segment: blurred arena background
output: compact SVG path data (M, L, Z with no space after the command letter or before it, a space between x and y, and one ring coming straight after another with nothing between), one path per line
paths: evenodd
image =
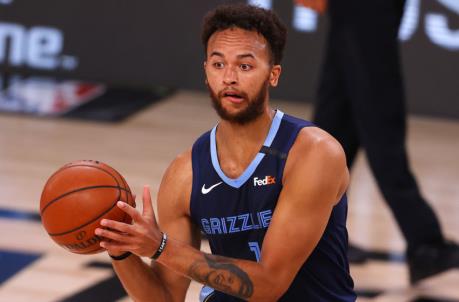
M112 270L108 256L102 254L90 256L72 255L54 244L41 227L38 212L40 193L47 178L58 168L67 162L79 159L96 159L109 163L123 174L134 191L139 193L144 184L150 184L155 193L165 169L175 155L189 147L200 134L213 126L217 120L205 90L202 64L204 56L199 34L202 15L223 1L52 1L0 0L0 301L129 301ZM451 239L459 240L459 98L459 0L407 0L399 37L402 43L403 64L410 116L409 121L408 146L413 168L423 191L439 216L446 234ZM404 242L374 183L363 156L359 156L357 164L353 170L348 223L350 240L370 251L371 260L350 266L360 301L459 301L459 271L453 270L426 280L415 287L409 286L403 255ZM286 112L305 118L311 118L327 26L326 19L307 8L296 6L290 1L249 1L274 9L290 28L280 87L273 91L274 105ZM186 301L197 301L199 285L193 283Z

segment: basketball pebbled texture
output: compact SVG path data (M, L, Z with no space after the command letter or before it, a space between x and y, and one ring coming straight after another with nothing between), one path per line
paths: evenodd
M40 202L40 213L43 226L53 240L58 244L71 252L79 254L93 254L103 251L99 244L102 239L94 234L95 229L100 226L100 220L104 218L129 223L131 222L131 218L116 206L117 201L125 201L135 208L135 203L128 185L124 178L114 169L108 165L98 161L88 160L80 160L65 165L53 174L48 180L43 189Z

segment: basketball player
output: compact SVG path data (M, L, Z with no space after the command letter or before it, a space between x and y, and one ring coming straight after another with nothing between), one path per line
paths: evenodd
M269 88L277 86L281 72L280 62L286 38L286 28L273 12L243 4L218 7L206 16L202 35L206 54L204 68L212 102L221 119L217 126L200 137L191 149L176 158L165 173L158 195L158 225L153 211L149 188L143 190L143 214L121 201L118 206L133 218L132 226L104 219L95 234L108 239L100 243L114 259L113 266L130 296L136 301L183 301L191 279L206 285L201 292L201 301L313 301L356 301L346 256L347 244L346 218L347 204L345 193L349 178L344 153L340 145L327 133L307 122L272 109L269 104ZM213 255L199 251L201 230L208 238ZM150 257L154 259L151 266L146 265L139 257Z

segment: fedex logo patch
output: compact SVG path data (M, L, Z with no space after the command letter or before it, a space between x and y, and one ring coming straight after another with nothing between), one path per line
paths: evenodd
M254 177L253 182L254 186L264 186L274 184L276 183L275 177L271 176L266 176L265 178L261 179L257 178L259 177Z

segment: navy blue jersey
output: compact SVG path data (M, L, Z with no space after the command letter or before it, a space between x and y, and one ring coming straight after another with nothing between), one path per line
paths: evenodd
M208 237L212 253L228 257L259 261L264 238L275 210L279 195L282 189L282 177L288 153L301 129L312 125L311 123L282 113L277 110L262 148L244 172L236 179L228 178L221 169L219 165L215 135L216 127L203 135L193 144L192 153L193 185L190 204L191 218ZM353 290L353 281L349 273L349 267L346 255L347 247L347 232L346 228L347 200L345 195L334 208L324 233L318 244L298 273L287 291L279 301L293 302L298 301L355 301L356 296ZM242 301L223 293L205 287L201 296L201 301ZM298 240L308 240L308 238L298 238ZM279 242L279 244L288 244L288 242Z

